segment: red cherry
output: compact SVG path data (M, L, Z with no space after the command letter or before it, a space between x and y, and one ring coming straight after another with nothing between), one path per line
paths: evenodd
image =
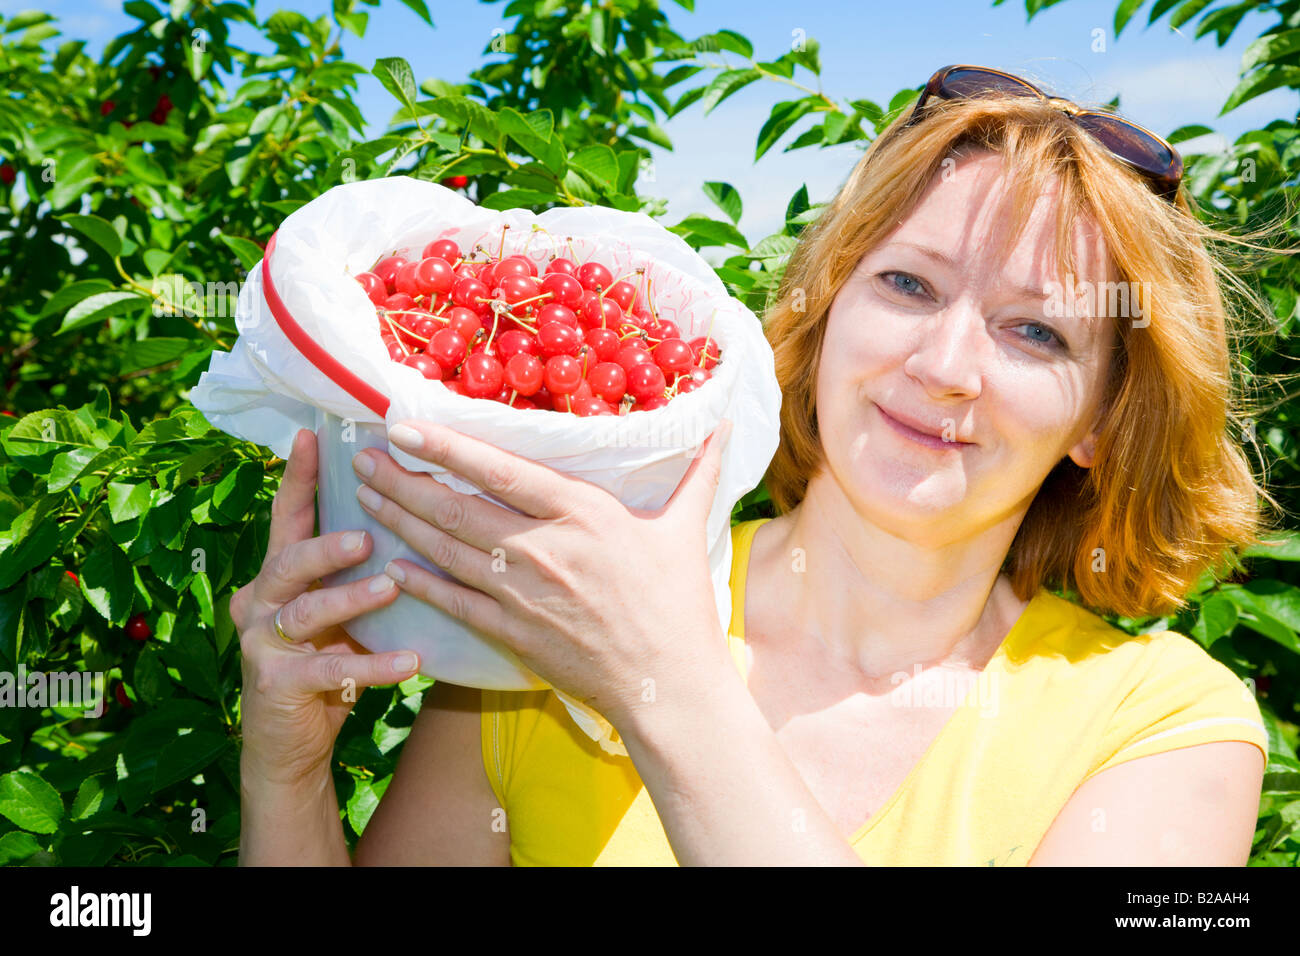
M517 307L512 310L516 315L523 315L528 306L516 306L516 304L526 299L532 299L540 293L540 289L536 280L529 276L514 274L508 274L499 279L493 291L494 298L499 290L501 297L509 304Z
M494 272L498 285L506 275L517 275L535 277L537 273L535 264L525 256L519 255L513 255L502 259L497 263Z
M701 358L705 349L706 337L698 337L690 341L693 355L693 364L706 369L711 369L716 366L720 357L720 348L716 340L708 339L708 353L701 366Z
M591 261L578 266L575 272L575 276L585 289L591 290L608 289L613 282L613 277L608 268L597 262Z
M576 358L569 355L555 355L546 360L543 385L552 396L566 395L573 392L577 389L582 377L581 365Z
M444 328L435 333L426 349L426 353L436 360L445 373L450 372L466 360L466 342L457 332L449 328Z
M126 693L124 685L119 681L115 681L114 691L114 695L120 706L126 709L133 709L134 703Z
M403 258L398 256L393 256L384 259L377 263L370 271L384 281L390 294L397 292L396 276L399 269L408 262Z
M110 99L101 102L100 111L101 116L106 116L114 110L116 105L114 101Z
M448 327L457 333L467 344L472 342L476 334L484 327L477 313L468 308L457 306L449 310L445 315L448 320Z
M605 296L617 302L621 309L626 310L630 308L636 295L636 287L626 281L620 281L615 283L606 290Z
M467 175L455 175L441 179L441 185L453 189L461 189L467 187L469 179Z
M579 330L579 321L573 310L564 305L556 303L552 303L541 306L543 307L537 311L536 318L539 328L550 322L558 322L575 330Z
M438 257L453 265L462 258L460 249L455 241L448 239L440 239L429 243L422 252L422 258Z
M620 341L616 332L607 328L594 327L587 329L584 335L585 344L591 347L597 359L602 362L614 361L620 347Z
M653 358L645 348L632 344L624 344L619 350L614 359L626 372L630 372L633 367L640 364L648 364L655 367Z
M385 302L385 308L392 310L409 310L415 307L415 302L411 295L406 293L399 292L390 295Z
M640 402L644 402L655 395L661 395L666 387L666 379L661 369L653 363L641 363L627 370L627 392Z
M507 401L507 404L514 408L521 409L535 409L539 407L527 398L520 396L516 396L513 401Z
M577 330L559 322L552 321L540 327L537 336L539 354L546 358L564 354L576 356L579 348L582 344L582 338Z
M0 165L0 180L6 185L12 185L16 179L16 171L14 167L8 163Z
M79 585L79 579L77 575L73 572L67 569L65 572L69 577L71 577L74 583Z
M530 396L531 400L538 409L553 410L553 397L544 385L537 392Z
M545 371L543 364L538 358L525 352L519 352L512 356L506 363L504 370L505 385L524 396L533 396L542 385Z
M464 277L455 281L451 290L451 299L457 305L480 310L485 304L477 301L481 298L489 298L491 291L488 286L478 279L471 277Z
M587 380L590 384L594 394L611 403L617 403L622 399L627 387L627 375L623 367L614 362L605 361L594 366L588 373Z
M495 342L498 354L502 361L508 363L511 358L518 354L536 355L538 351L538 346L535 338L526 332L518 329L512 329L501 333L496 337Z
M578 280L571 275L560 273L548 272L541 281L542 292L552 292L552 297L549 301L567 306L571 309L576 309L582 301L584 291Z
M125 629L127 636L136 641L144 641L149 639L153 633L143 614L136 614L129 619L126 625Z
M680 332L676 324L668 320L661 319L657 326L658 337L664 340L681 338Z
M638 401L636 408L633 410L653 410L664 406L668 403L668 399L661 395L654 395L644 401Z
M467 394L462 383L458 380L444 380L443 384L451 393L463 396Z
M547 274L559 274L571 276L576 272L576 266L571 260L562 257L558 257L551 260L548 265L546 271Z
M618 328L624 320L624 313L618 303L609 298L601 299L594 297L582 303L582 318L588 327Z
M685 374L692 368L693 360L693 354L689 345L679 338L670 338L664 340L654 349L653 353L655 362L666 376L677 374Z
M388 295L386 283L372 272L362 272L355 277L369 298L377 305L384 305Z
M573 411L577 416L586 417L601 415L612 415L616 414L613 408L598 396L573 400Z
M387 345L390 358L394 361L402 361L408 354L396 340L390 340Z
M432 358L426 354L420 353L414 353L403 360L403 363L416 369L427 379L434 379L441 380L443 376L441 366Z
M467 395L476 398L488 398L496 394L501 388L504 377L504 371L501 364L497 358L484 354L474 354L465 359L461 377Z

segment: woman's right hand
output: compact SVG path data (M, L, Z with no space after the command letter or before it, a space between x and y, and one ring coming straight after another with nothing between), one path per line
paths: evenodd
M339 625L369 611L389 605L401 591L383 574L335 587L320 587L319 578L362 562L373 548L373 536L364 533L359 549L347 548L361 532L336 532L313 538L318 462L316 435L303 428L297 435L273 504L267 554L258 576L231 596L230 612L240 639L243 662L242 716L244 765L249 771L274 782L297 782L328 766L340 727L364 687L397 683L415 674L419 658L411 650L371 654L354 641ZM273 620L281 607L280 624L291 642L278 635Z

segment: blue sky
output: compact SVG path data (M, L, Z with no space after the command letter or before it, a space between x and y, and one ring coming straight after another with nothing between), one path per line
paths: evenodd
M758 59L773 59L788 50L797 29L821 43L822 91L837 101L866 98L884 105L900 87L920 85L940 65L962 62L992 66L1022 75L1078 102L1102 103L1119 94L1121 113L1161 134L1197 121L1217 130L1218 138L1185 143L1184 152L1218 150L1245 131L1297 113L1300 95L1276 90L1220 118L1218 112L1237 80L1243 50L1277 18L1255 14L1244 19L1230 42L1220 49L1211 35L1194 40L1196 20L1172 31L1167 20L1146 27L1148 2L1117 40L1112 31L1115 0L1067 0L1027 21L1022 0L1007 0L999 8L978 0L911 0L907 2L828 0L799 4L761 0L698 0L694 13L665 0L661 4L675 30L688 39L726 26L750 38ZM655 148L654 182L644 188L668 200L667 224L695 211L720 215L699 189L703 180L727 180L740 190L745 210L739 226L752 243L778 228L789 196L805 182L814 201L826 201L844 180L860 153L854 144L780 152L791 136L754 163L753 142L773 103L799 95L788 86L763 81L740 91L706 117L696 104L664 126L676 147L672 152ZM385 0L371 15L365 38L344 34L345 57L370 68L378 57L401 56L411 63L418 81L430 77L460 82L482 60L493 29L502 26L505 3L429 2L434 29L396 0ZM57 17L66 36L88 40L88 52L97 56L111 37L139 23L122 12L120 0L43 0L39 5ZM356 101L377 135L395 104L374 77L362 76ZM287 0L256 5L262 20L283 6L314 18L329 12L330 0ZM32 0L0 0L0 10L7 15L35 5ZM255 32L241 27L232 39L245 47L260 47ZM816 80L801 71L795 78L810 84Z

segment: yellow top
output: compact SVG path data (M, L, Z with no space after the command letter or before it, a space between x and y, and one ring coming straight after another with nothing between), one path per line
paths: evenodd
M1267 736L1255 699L1243 682L1190 638L1169 630L1131 637L1080 606L1039 589L935 740L891 797L849 840L864 861L873 865L1024 865L1076 787L1095 773L1131 759L1206 742L1236 740L1254 744L1267 756ZM482 691L481 753L493 790L506 813L514 865L675 865L676 861L654 807L630 759L606 754L580 730L551 691ZM743 678L748 676L743 650L745 586L750 545L761 519L733 527L731 651Z

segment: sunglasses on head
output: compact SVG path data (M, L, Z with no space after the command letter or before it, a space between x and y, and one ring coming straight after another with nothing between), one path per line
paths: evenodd
M1148 177L1154 191L1164 199L1173 202L1183 173L1183 159L1172 145L1144 128L1113 113L1084 109L1068 100L1048 96L1036 86L1018 77L990 68L959 64L944 67L933 74L904 125L908 128L920 120L922 108L930 98L954 99L1004 95L1037 97L1066 113L1120 160Z

